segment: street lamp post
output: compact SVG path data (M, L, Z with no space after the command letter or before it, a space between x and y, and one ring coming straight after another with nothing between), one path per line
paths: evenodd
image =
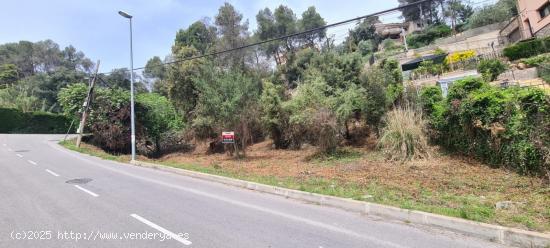
M133 63L133 55L132 32L132 16L127 13L123 11L118 11L119 15L128 19L129 19L130 29L130 69L131 83L130 87L131 95L131 146L131 160L135 162L135 157L136 153L135 148L135 124L134 101L134 86Z

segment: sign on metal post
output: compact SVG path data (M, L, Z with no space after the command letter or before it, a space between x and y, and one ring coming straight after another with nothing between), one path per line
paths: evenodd
M235 142L234 135L235 137L234 132L222 132L222 143L225 144L234 144Z

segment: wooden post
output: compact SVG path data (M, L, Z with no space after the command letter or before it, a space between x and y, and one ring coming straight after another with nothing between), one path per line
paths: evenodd
M81 119L78 130L77 131L78 134L76 142L76 147L80 147L81 142L84 129L84 128L88 114L88 110L91 103L91 100L96 79L97 79L99 67L100 65L100 61L98 60L96 68L95 73L90 83L88 93L85 101L83 105L83 111Z

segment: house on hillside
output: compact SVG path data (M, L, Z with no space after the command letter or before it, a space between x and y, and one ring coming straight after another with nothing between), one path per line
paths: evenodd
M519 41L536 37L545 37L550 35L550 1L546 0L517 0L518 16L511 20L501 31L501 36L505 39L505 43L514 43Z
M376 30L375 32L383 39L390 39L399 44L404 45L404 40L403 35L421 31L423 30L423 24L419 21L408 21L410 22L396 23L379 23L373 24Z

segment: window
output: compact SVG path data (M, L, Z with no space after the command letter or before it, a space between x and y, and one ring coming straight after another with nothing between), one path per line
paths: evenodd
M550 2L545 3L542 7L538 9L539 15L540 13L541 18L545 18L546 16L550 15Z

